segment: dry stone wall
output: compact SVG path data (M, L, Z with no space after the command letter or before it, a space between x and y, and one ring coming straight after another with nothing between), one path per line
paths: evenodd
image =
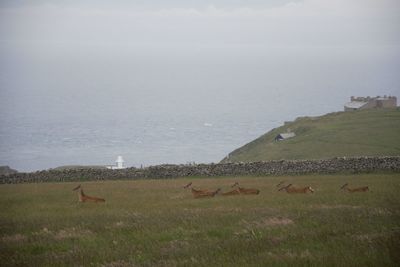
M163 179L194 176L199 177L228 176L257 175L277 175L323 174L344 173L364 173L378 171L400 172L400 156L396 157L369 157L347 158L337 158L326 160L286 160L246 163L201 164L191 165L160 165L143 168L130 168L119 170L97 169L46 170L28 173L19 173L0 176L0 183L29 183L83 181L119 180L142 179L146 178L155 179Z

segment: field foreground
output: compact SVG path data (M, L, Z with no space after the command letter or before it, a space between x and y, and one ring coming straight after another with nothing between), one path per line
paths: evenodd
M0 266L396 266L400 261L400 174L364 174L360 175L316 175L289 177L249 177L227 178L120 181L81 183L86 194L106 198L106 203L78 203L77 193L71 191L78 183L64 183L0 185ZM230 185L237 181L245 188L256 188L261 190L260 195L218 196L206 199L194 199L190 191L182 188L186 183L192 182L195 188L231 190ZM277 192L276 184L283 180L301 186L311 185L316 193L291 195L284 192ZM346 182L352 187L368 185L371 191L364 193L345 193L338 188Z

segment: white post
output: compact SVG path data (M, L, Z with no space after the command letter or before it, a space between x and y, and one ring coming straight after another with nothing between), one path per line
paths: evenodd
M123 166L124 161L122 157L123 156L118 156L116 162L118 170L119 169L125 168Z

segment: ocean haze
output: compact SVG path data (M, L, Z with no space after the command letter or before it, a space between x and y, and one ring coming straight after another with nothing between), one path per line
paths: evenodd
M222 1L204 5L194 1L191 6L178 1L167 4L145 4L137 0L135 6L120 0L109 12L110 3L105 1L97 6L90 1L85 1L81 4L60 1L57 5L44 1L32 5L20 0L15 4L2 3L0 10L0 143L0 165L8 165L20 171L31 171L56 167L62 165L95 165L112 164L118 155L122 155L129 166L169 163L218 162L230 152L273 128L299 116L313 116L341 110L351 95L400 95L400 53L398 39L397 17L389 7L398 8L397 2L383 1L382 8L370 13L376 2L354 13L336 4L333 15L323 18L318 11L325 9L311 1L286 1L282 6L271 0L268 5L262 5L260 1L251 1L252 5L244 6L243 1L234 1L229 5ZM295 10L297 20L288 17Z

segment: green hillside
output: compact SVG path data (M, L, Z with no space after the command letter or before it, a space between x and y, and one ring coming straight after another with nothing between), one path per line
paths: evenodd
M301 117L292 122L287 123L283 126L276 128L238 149L230 153L229 159L225 158L221 162L248 162L287 159L321 159L348 156L387 156L400 155L400 108L392 109L367 110L350 112L337 112L318 117ZM277 134L293 131L297 135L292 138L280 141L274 141Z

